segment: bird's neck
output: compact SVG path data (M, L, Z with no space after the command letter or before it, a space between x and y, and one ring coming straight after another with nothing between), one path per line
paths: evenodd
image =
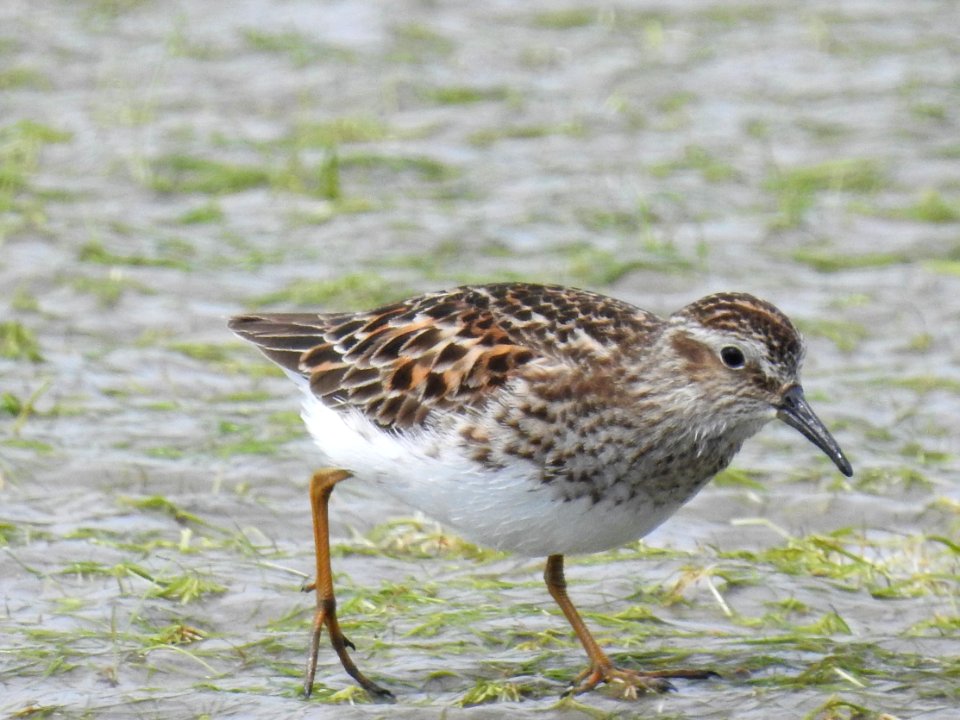
M709 457L718 462L722 459L724 465L738 451L744 441L760 430L773 417L761 417L743 410L734 403L725 403L694 382L692 383L680 372L658 373L653 382L649 372L643 374L644 381L632 384L630 396L624 401L632 405L638 445L664 455L682 455L686 457Z

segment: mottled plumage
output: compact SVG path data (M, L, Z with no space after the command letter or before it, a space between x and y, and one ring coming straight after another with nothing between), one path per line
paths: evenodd
M658 319L627 304L592 293L545 286L507 284L460 288L451 292L434 293L367 312L323 315L311 314L248 315L234 318L229 326L242 337L256 343L265 354L288 371L308 378L313 393L334 408L356 407L380 426L401 430L426 423L434 410L461 411L484 404L513 377L524 372L522 368L536 359L538 368L607 362L626 351L642 349L644 336L657 328Z
M426 295L367 312L326 314L257 314L234 317L229 326L280 365L305 390L304 419L329 465L345 469L482 544L526 554L561 558L547 578L552 593L562 578L562 554L600 551L643 536L667 518L731 460L744 441L778 416L822 448L846 475L851 466L803 398L798 376L804 350L801 336L788 318L771 304L746 294L724 293L704 297L664 319L619 300L577 289L527 284L468 286Z

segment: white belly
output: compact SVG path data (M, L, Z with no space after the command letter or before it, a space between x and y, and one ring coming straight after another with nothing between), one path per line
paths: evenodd
M507 468L494 470L483 467L457 451L458 445L427 430L399 435L385 432L356 411L337 412L324 405L309 393L303 403L303 419L329 465L352 471L359 482L372 482L389 495L439 521L475 543L530 556L595 552L623 545L650 532L677 508L656 507L641 495L626 503L594 502L588 497L564 502L550 485L540 482L540 471L533 463L519 460Z

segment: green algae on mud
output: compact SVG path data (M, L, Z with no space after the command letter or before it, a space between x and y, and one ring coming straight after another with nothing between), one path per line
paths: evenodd
M809 265L819 271L827 273L859 268L865 268L884 267L911 261L910 257L900 253L868 253L855 255L836 252L826 248L801 248L793 252L793 260Z
M892 216L916 221L932 223L952 223L960 220L960 201L956 200L948 201L935 189L927 189L921 193L914 203L906 207L892 212Z
M295 67L305 67L321 61L353 62L354 54L345 48L331 44L317 42L310 34L292 30L280 32L272 32L251 28L244 28L241 32L244 41L251 49L259 52L285 55Z
M344 310L378 307L399 299L397 286L387 281L381 274L372 272L362 273L357 272L325 280L298 279L292 282L287 287L256 299L253 304L256 306L281 304L288 307L311 307Z
M797 326L806 336L822 338L832 341L840 352L853 353L869 335L869 329L857 322L823 318L814 319L806 318L797 318L793 320Z
M0 358L27 360L34 363L43 362L43 355L41 354L39 342L35 334L20 322L16 321L0 322Z
M774 226L783 229L797 226L813 206L818 193L874 193L883 188L887 182L887 173L875 159L863 158L841 158L813 165L778 169L774 171L764 184L764 188L774 194L777 200L780 215Z
M684 149L682 157L672 161L660 163L650 166L649 171L656 177L664 177L683 170L694 170L700 172L705 180L709 182L724 182L737 179L737 170L729 164L720 160L707 149L697 145L689 145Z

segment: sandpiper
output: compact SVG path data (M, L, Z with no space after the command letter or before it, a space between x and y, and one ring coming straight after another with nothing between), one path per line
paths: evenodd
M665 319L619 300L579 289L519 283L467 286L425 295L365 312L238 315L229 327L279 365L304 390L303 418L329 467L314 473L310 488L315 538L317 607L303 691L310 695L324 626L345 670L370 693L387 699L392 695L360 672L347 652L352 646L339 628L330 564L327 506L334 485L350 477L372 485L480 544L529 556L546 556L545 583L588 654L589 666L573 681L570 692L585 692L604 682L620 684L624 695L671 689L668 677L703 678L712 672L688 670L647 672L616 667L591 635L566 592L563 564L565 554L600 552L642 537L666 520L730 462L743 443L774 417L782 420L816 444L847 477L853 472L841 449L806 401L798 378L805 345L789 318L769 303L744 293L717 293L691 303Z

